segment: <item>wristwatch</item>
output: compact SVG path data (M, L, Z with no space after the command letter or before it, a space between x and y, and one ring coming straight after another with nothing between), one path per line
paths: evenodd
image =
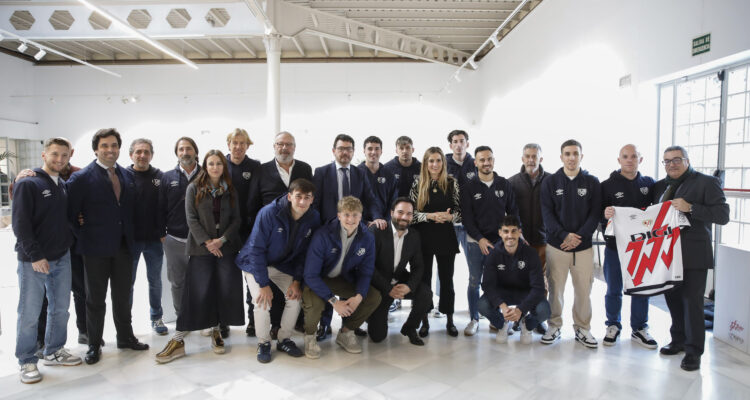
M333 296L327 300L331 305L335 305L335 304L338 300L339 299L335 296Z
M693 211L693 207L692 203L689 207L688 213L692 213Z

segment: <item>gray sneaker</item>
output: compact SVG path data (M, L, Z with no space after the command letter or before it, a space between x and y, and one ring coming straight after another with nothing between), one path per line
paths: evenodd
M316 359L320 358L321 350L317 342L315 334L310 335L306 334L304 337L305 347L305 357L312 359Z
M152 329L156 334L161 335L166 335L168 333L168 329L165 325L161 317L160 319L152 320L151 323Z
M20 366L20 379L22 383L31 384L36 383L42 380L42 376L38 370L37 365L32 363L28 363Z
M348 352L357 354L362 352L362 347L358 342L354 333L351 329L345 332L339 331L336 339L336 343L341 346L344 350Z
M80 357L75 356L69 353L67 349L62 348L52 354L43 357L43 364L47 366L71 366L80 365L82 361Z

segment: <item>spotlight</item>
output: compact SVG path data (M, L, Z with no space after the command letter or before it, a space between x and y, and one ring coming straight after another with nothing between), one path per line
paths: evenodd
M133 103L137 103L139 100L139 98L135 96L130 96L129 100Z
M17 48L19 52L24 53L28 48L27 44L23 42Z
M122 96L121 101L123 104L128 104L129 100L128 97L123 97Z
M46 51L42 49L41 49L35 54L34 58L38 61L39 61L46 55Z
M461 83L462 82L461 78L460 78L458 73L454 74L453 78L455 79L457 83Z
M478 67L478 66L473 57L469 59L468 62L475 71Z
M421 102L422 102L423 98L423 96L424 95L420 94L418 96L418 101Z
M492 35L490 38L490 39L496 49L499 45L499 41L496 35Z

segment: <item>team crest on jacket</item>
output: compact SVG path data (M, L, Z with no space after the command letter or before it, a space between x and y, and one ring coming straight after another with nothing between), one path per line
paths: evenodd
M386 182L386 178L384 177L378 177L377 179L378 183L383 184L387 183Z
M587 189L585 188L579 188L577 191L578 195L582 197L586 195L587 193Z
M478 193L474 194L474 199L477 200L481 199L482 198L482 194L481 193Z
M640 190L643 195L647 195L649 192L649 188L647 187L641 187Z
M179 181L171 181L170 183L170 187L177 187L179 185Z
M520 270L524 269L526 265L525 261L521 260L519 260L517 265Z
M496 190L495 193L496 197L500 198L504 196L504 191L502 190Z
M42 191L42 194L45 199L46 198L52 196L51 191L48 189L46 189Z
M622 199L624 197L624 193L622 192L618 192L613 196L618 199Z
M243 171L242 176L245 180L249 180L251 178L252 174L251 172L244 172Z
M308 231L305 236L305 238L309 238L311 235L312 231L311 227L309 230L308 228Z
M497 267L498 270L503 271L505 270L505 265L503 264L499 264Z
M562 189L557 189L555 193L558 196L562 196L564 194L564 190Z
M471 179L475 176L475 172L471 171L472 172L467 172L466 175L467 179Z
M394 174L395 179L398 180L400 178L400 174Z
M278 233L282 233L284 231L283 227L279 227L277 230Z
M332 248L331 251L332 254L334 254L338 252L338 249L336 248Z
M161 182L161 180L157 178L156 178L152 180L152 182L155 187L159 187Z
M366 249L364 248L359 248L356 253L357 256L361 256L365 254L366 253Z

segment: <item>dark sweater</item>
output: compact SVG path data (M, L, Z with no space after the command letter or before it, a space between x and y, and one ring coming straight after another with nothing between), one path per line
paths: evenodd
M135 241L150 241L159 240L163 235L163 216L159 211L159 190L163 173L158 169L151 166L145 171L136 171L131 164L127 169L133 174L135 186L135 202L134 219Z
M483 291L493 308L497 308L500 304L515 305L524 313L531 311L545 298L545 288L540 259L536 250L522 243L518 245L516 252L512 255L508 254L503 244L499 242L485 259L482 283Z
M547 243L559 249L568 234L572 232L581 236L581 244L570 251L575 252L585 250L592 247L592 236L600 220L599 216L601 212L601 187L598 179L582 169L574 179L569 179L565 174L562 167L556 172L543 181L541 193L542 211L546 233Z
M17 182L15 186L15 198L12 208L12 227L17 239L16 248L18 261L33 262L43 259L50 261L59 259L68 251L74 240L67 216L67 194L64 182L60 179L60 185L56 184L50 176L40 168L34 168L36 176L28 177Z
M397 189L395 175L383 167L385 166L381 163L378 171L374 174L371 172L364 162L356 167L361 170L368 179L374 195L378 198L381 208L380 213L386 221L391 221L390 212L391 205L397 197Z
M230 174L233 186L239 195L241 222L239 230L240 239L244 242L248 238L251 230L255 215L250 215L249 206L250 191L254 181L260 178L261 165L259 161L251 159L246 156L239 165L235 165L230 158L230 154L226 154Z
M544 245L546 242L546 235L542 216L540 195L541 191L541 184L545 179L551 175L540 166L536 179L532 180L522 165L520 172L508 179L512 186L519 210L520 220L523 226L523 233L524 237L531 245L535 246Z
M462 164L459 165L453 158L453 154L451 153L446 154L447 166L447 173L458 180L459 186L463 186L467 181L472 179L477 173L476 167L474 163L474 158L470 154L466 154L465 158Z
M607 221L603 216L603 210L607 207L611 206L622 207L633 207L643 209L652 204L654 180L646 176L642 176L639 172L633 180L629 180L620 173L620 170L616 170L611 173L610 177L601 183L602 199L601 212L600 216L602 225L601 231L604 233ZM613 250L617 250L615 237L605 236L606 247Z
M397 156L385 164L383 166L395 176L397 183L397 189L398 197L408 197L410 193L413 182L420 176L421 163L416 158L412 158L412 164L408 167L403 167L400 163Z
M494 178L492 183L489 187L480 180L478 175L466 180L460 191L462 219L466 232L472 239L478 241L484 238L495 244L499 239L498 231L505 215L514 215L518 218L518 209L512 187L509 181L493 172Z

